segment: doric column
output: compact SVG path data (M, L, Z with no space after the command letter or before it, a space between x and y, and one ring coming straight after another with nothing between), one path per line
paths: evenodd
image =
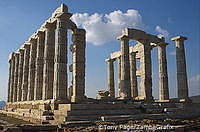
M70 18L72 14L68 13L59 13L61 14L57 14L57 23L55 33L55 55L54 72L54 88L53 93L54 93L53 97L56 102L58 103L62 103L67 101L67 25L66 21Z
M178 98L181 99L188 99L188 88L187 73L186 66L185 53L184 44L184 40L187 40L187 38L182 36L178 36L173 38L170 40L175 41L176 45L176 57L177 73L177 82L178 94Z
M17 51L14 55L15 59L15 66L14 77L14 81L13 94L13 102L16 102L17 100L17 94L18 86L17 88L18 84L18 75L19 61L19 54Z
M115 59L107 59L106 62L107 60L108 68L108 72L107 70L108 78L108 88L110 93L110 97L113 98L115 98L115 93L114 78L114 63Z
M151 101L153 99L152 92L152 74L151 57L151 50L152 48L150 44L150 41L146 40L140 40L138 43L141 45L142 49L140 60L140 75L141 79L140 83L141 93L142 98L146 100L147 101Z
M30 101L34 99L34 92L35 86L34 88L35 81L35 77L36 65L36 61L37 45L37 39L33 38L32 38L29 40L31 45L30 46L30 56L29 71L28 86L28 91L27 100Z
M22 88L22 99L20 100L25 101L27 100L28 85L28 81L29 69L29 65L30 51L30 45L31 44L27 43L26 44L25 43L23 47L24 49L24 58L23 73Z
M124 35L117 39L121 40L121 90L120 95L121 93L120 97L121 99L130 98L131 96L131 92L130 77L130 68L129 53L129 39L128 37Z
M42 99L42 95L43 81L43 76L44 60L44 52L45 36L44 32L40 31L38 31L37 36L38 37L37 42L37 48L36 63L35 81L34 97L34 100L40 100Z
M118 61L118 97L120 97L121 93L121 55L118 59L117 57Z
M18 79L18 84L17 97L17 101L21 101L22 95L22 85L23 75L23 71L24 57L24 49L20 48L22 49L19 49L19 63L18 76L19 74Z
M158 45L157 43L158 53L159 71L159 100L167 100L169 99L169 95L168 80L167 65L166 50L166 46L169 44L165 43L160 43Z
M11 53L9 56L9 73L8 88L8 102L12 102L13 88L13 79L14 75L13 77L14 71L14 53Z
M131 97L134 98L138 96L137 82L136 69L136 52L132 52L131 54L130 52L130 70L131 84Z
M84 101L85 97L85 63L86 59L85 56L86 40L85 33L86 33L84 29L75 29L73 32L72 38L73 44L73 48L72 69L73 67L72 74L73 78L72 94L71 101L74 102L79 102Z
M45 39L44 56L44 60L43 81L42 98L44 100L48 99L52 99L53 97L53 88L54 72L54 63L55 47L55 23L49 23L47 22L45 26L46 30L45 31Z

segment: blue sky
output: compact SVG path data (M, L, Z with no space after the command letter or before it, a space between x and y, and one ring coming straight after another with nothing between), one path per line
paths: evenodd
M179 35L187 36L189 40L185 41L189 89L189 95L200 95L200 15L200 0L128 0L60 0L1 0L0 3L0 100L6 100L7 94L8 62L8 56L10 52L17 50L30 35L38 29L41 25L61 3L65 3L68 7L70 12L76 15L74 20L81 20L78 26L85 28L88 34L87 39L87 47L86 52L87 56L86 69L86 94L91 97L95 97L97 90L103 89L107 89L106 73L107 69L106 64L104 60L109 57L110 53L120 49L119 42L114 38L116 34L120 34L119 29L125 27L138 27L149 33L157 35L162 34L166 37L166 41L170 44L167 48L168 69L170 92L171 97L177 97L176 82L175 46L174 42L170 41L170 38ZM157 99L158 95L158 70L157 49L153 49L152 53L153 87L153 94Z

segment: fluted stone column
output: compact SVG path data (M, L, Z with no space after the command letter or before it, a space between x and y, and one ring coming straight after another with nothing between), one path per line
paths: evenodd
M146 100L147 101L151 101L153 99L152 92L152 74L151 57L151 50L152 48L150 44L150 41L146 40L140 40L139 42L142 46L141 45L142 49L142 51L141 55L142 53L140 60L140 75L141 79L140 83L141 93L142 98Z
M12 68L11 63L11 59L9 55L9 69L8 82L8 93L7 102L10 102L10 90L11 76L11 66Z
M36 66L36 62L37 46L37 39L33 38L32 38L29 40L31 44L30 47L30 56L29 71L28 85L28 89L27 100L30 101L34 99L34 92L35 86L34 88L35 82L35 76Z
M28 84L29 69L29 65L30 51L30 44L26 43L28 44L24 44L23 48L25 49L24 52L24 58L23 73L22 88L22 99L20 100L25 101L27 100Z
M108 88L110 93L110 97L113 98L115 98L115 92L114 77L114 63L115 59L108 59L106 60L108 64L108 72L107 70L108 78Z
M22 85L23 75L23 71L24 57L24 49L20 48L22 49L19 49L19 63L18 76L19 74L18 79L18 84L17 97L17 101L21 101L22 95Z
M166 50L166 46L169 44L165 43L160 43L158 45L157 43L158 53L159 71L159 100L167 100L169 99L169 95L168 80L167 65Z
M85 33L86 33L84 29L75 29L73 32L72 38L73 44L73 52L72 65L73 69L72 71L73 81L72 94L71 101L74 102L79 102L84 101L85 97L85 64L86 58L85 58L86 40Z
M136 66L136 52L132 52L130 55L130 70L131 84L131 97L134 98L138 96L137 82L136 69L137 71Z
M42 95L43 81L43 76L44 60L44 52L45 36L44 32L40 31L38 31L37 36L38 37L37 42L37 48L36 63L35 81L34 97L34 100L40 100L42 99Z
M15 66L14 77L14 81L13 94L13 102L16 102L17 101L17 97L18 83L18 75L19 61L19 54L17 51L14 55L15 59Z
M10 92L10 101L13 102L14 102L13 95L14 85L14 81L15 75L14 77L15 71L15 53L13 52L11 56L11 65L12 63L11 70L11 79Z
M45 26L46 30L45 31L45 41L44 56L44 60L43 81L42 98L44 100L48 99L52 99L53 97L53 89L54 73L54 63L55 47L55 27L56 27L55 23L49 23L47 22Z
M120 97L121 93L121 55L118 59L117 57L118 61L118 97Z
M9 56L9 72L8 85L8 102L11 102L12 101L11 97L12 99L12 75L13 73L12 74L13 70L12 67L13 69L13 62L12 64L13 60L12 62L13 57L13 53L12 52Z
M55 34L55 55L54 72L54 91L53 89L54 96L53 96L55 101L58 103L63 103L67 101L67 63L67 25L66 21L70 18L72 14L68 13L62 13L57 15L57 22Z
M131 96L131 92L130 77L130 68L129 53L129 38L127 36L123 36L117 39L121 40L121 87L120 98L123 99L130 98Z
M175 41L176 45L176 57L177 73L177 82L178 94L178 98L181 99L188 99L188 84L187 75L186 64L185 53L184 44L184 40L187 40L187 38L182 36L178 36L173 38L170 40Z

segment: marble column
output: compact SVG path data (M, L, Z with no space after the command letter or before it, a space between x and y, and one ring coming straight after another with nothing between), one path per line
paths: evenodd
M137 82L136 69L137 71L136 66L136 52L132 52L131 54L130 52L130 70L131 84L131 97L134 98L138 96Z
M115 92L114 77L114 63L115 59L107 59L106 62L107 60L108 68L108 72L107 70L108 78L108 88L110 93L110 97L113 98L115 98Z
M68 85L67 84L67 51L67 25L66 21L70 18L72 14L68 13L61 13L57 15L57 23L55 33L55 55L54 72L54 88L53 93L54 93L53 97L56 102L59 103L63 103L67 101L67 89Z
M118 59L117 57L118 61L118 97L120 97L121 93L121 55Z
M129 39L128 37L124 35L119 38L118 38L121 42L121 87L120 98L123 99L129 99L131 96L131 92L130 77L130 68L129 53Z
M166 46L169 44L165 43L161 43L157 44L158 51L158 55L159 69L159 100L169 100L169 95L168 80L167 65L166 50Z
M25 101L27 100L28 85L29 68L29 64L30 52L30 45L31 44L28 43L24 44L23 49L24 47L24 58L23 73L22 88L22 99L20 100Z
M11 53L9 56L9 65L10 63L9 72L9 76L8 91L8 102L12 102L13 98L12 100L13 90L13 83L14 79L12 78L14 78L13 73L14 75L14 67L15 69L14 64L14 53Z
M45 33L41 31L38 31L37 34L37 48L36 63L35 81L34 97L34 100L40 100L42 99L42 95L43 81L43 76L44 60L44 48L45 40L44 42L45 38Z
M55 30L56 26L55 23L49 23L47 22L45 26L46 30L45 31L45 39L44 56L44 62L43 77L43 81L42 98L43 100L50 99L54 98L53 97L53 89L54 73L54 63L55 47Z
M175 41L176 45L176 57L177 73L177 82L178 94L178 98L181 99L188 99L188 82L187 77L186 62L185 55L184 40L187 40L187 38L182 36L178 36L173 38L170 40Z
M19 63L18 76L19 74L18 79L18 84L17 97L17 101L21 101L22 95L22 85L23 75L23 71L24 57L24 49L20 48L19 51Z
M14 81L13 94L13 102L16 102L17 101L17 97L18 83L18 76L19 78L18 74L19 62L19 54L17 51L14 55L15 59L15 66L14 77Z
M74 102L80 102L85 100L85 64L86 58L85 58L86 40L85 33L86 33L84 29L75 29L73 32L72 38L73 44L73 54L72 65L73 69L72 71L73 81L72 94L71 101Z
M27 100L30 101L34 99L34 92L35 86L34 88L35 80L35 76L36 66L36 62L37 46L37 40L36 38L32 38L29 40L31 45L30 46L30 57L29 68L29 72L28 85L28 89Z
M152 48L150 44L150 41L146 40L141 40L137 42L141 45L142 49L140 61L140 76L141 80L140 82L141 94L141 98L147 101L151 101L153 99L152 92L152 73L151 54L151 50Z

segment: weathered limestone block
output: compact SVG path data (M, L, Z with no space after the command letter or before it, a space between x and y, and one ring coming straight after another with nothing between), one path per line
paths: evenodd
M130 68L129 53L129 40L127 36L122 36L122 37L117 39L121 40L121 90L120 95L121 93L120 97L121 99L130 98L131 96L131 92L130 77Z
M35 82L35 76L36 66L35 68L36 64L36 60L37 48L37 40L36 38L32 38L29 40L31 45L30 46L30 55L29 70L28 85L28 89L27 100L29 101L34 99L34 92L35 86L34 88Z
M18 83L18 76L19 62L19 54L17 51L14 55L15 59L15 66L14 77L14 81L13 94L13 102L16 102L17 101L17 97Z
M159 69L159 100L167 100L169 99L169 95L168 80L167 65L166 50L166 46L169 44L165 43L160 43L158 44L157 45L158 49L158 53Z
M66 21L72 16L72 14L62 12L64 13L58 13L56 17L57 21L55 33L55 52L54 75L54 84L53 82L54 87L53 92L53 96L54 100L58 103L65 102L67 101L67 25Z
M25 101L27 100L28 85L29 68L29 64L30 52L30 45L29 43L25 43L23 47L25 49L24 54L24 59L23 72L22 87L22 99L20 100Z
M114 63L115 59L106 59L106 61L108 64L108 69L107 73L108 75L108 87L110 95L111 98L115 98L115 92L114 77Z
M42 98L43 100L50 99L54 98L53 97L53 89L54 73L54 64L55 48L55 30L56 26L55 23L52 23L46 22L45 29L46 27L45 34L45 40L44 57L44 66L43 77L43 81Z
M21 101L22 95L22 87L23 73L24 58L24 49L22 48L20 49L19 50L19 55L20 53L19 60L19 65L18 76L19 74L18 79L18 84L17 97L17 101Z
M85 33L86 33L84 29L75 29L73 33L72 39L73 43L73 54L72 63L73 71L72 69L73 83L73 87L71 101L74 102L79 102L84 101L85 97L85 60L86 62L85 54L86 42Z
M36 63L36 67L35 82L34 96L34 100L40 100L42 99L42 95L43 81L43 76L44 60L44 53L45 37L45 33L41 31L38 31L37 36L38 37L37 42L37 48Z
M130 52L130 70L131 84L131 97L134 98L138 96L137 82L136 69L136 52L132 52L131 54Z
M173 38L170 40L175 41L176 45L176 57L177 73L177 82L178 94L178 98L181 99L188 99L188 84L187 75L186 62L185 55L184 40L187 40L187 38L182 36L178 36Z

